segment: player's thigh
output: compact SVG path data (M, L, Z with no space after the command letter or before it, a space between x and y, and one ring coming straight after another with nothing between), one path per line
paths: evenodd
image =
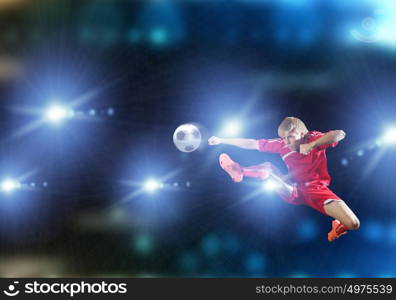
M329 203L324 205L324 209L327 214L332 217L338 220L344 225L348 227L350 229L358 229L360 225L359 219L357 217L352 210L348 207L344 201L340 200L336 201L333 201Z

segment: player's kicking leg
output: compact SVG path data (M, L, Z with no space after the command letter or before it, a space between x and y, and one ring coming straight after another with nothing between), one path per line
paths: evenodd
M221 166L229 175L234 182L241 182L245 176L249 177L256 178L263 180L270 178L278 184L279 188L277 191L283 198L290 198L293 194L295 188L282 179L282 174L275 166L268 162L258 165L245 167L240 165L232 160L227 154L224 153L220 155L219 160Z
M346 204L343 200L338 200L329 202L324 205L324 209L327 214L336 219L332 223L332 230L328 234L328 241L331 242L338 238L342 235L346 233L346 230L357 230L360 226L360 221L353 212Z

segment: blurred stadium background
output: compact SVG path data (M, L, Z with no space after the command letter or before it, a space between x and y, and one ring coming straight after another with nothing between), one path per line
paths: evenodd
M396 277L396 197L394 132L396 104L396 6L393 0L329 0L192 0L188 1L86 0L0 0L0 158L0 277L24 276L239 277ZM233 134L249 138L276 137L278 123L287 115L301 117L312 130L344 129L348 137L337 147L328 151L329 169L333 179L332 187L353 209L361 220L361 229L331 244L326 239L331 220L306 207L295 207L282 202L273 192L262 189L257 181L250 180L238 185L232 183L217 165L218 154L225 151L245 165L270 161L286 172L279 157L224 146L209 148L203 143L199 150L189 154L178 152L172 141L173 130L182 123L193 122L200 124L204 138L221 133L232 121Z

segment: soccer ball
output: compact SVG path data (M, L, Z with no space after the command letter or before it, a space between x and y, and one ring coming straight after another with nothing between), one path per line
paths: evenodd
M200 146L201 142L201 134L197 126L196 126L192 124L184 124L182 125L178 126L173 135L173 139L174 143L177 148L178 149L183 152L192 152L194 151Z

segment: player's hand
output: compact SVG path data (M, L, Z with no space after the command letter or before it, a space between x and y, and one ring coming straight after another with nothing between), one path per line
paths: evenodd
M211 145L216 145L221 144L221 139L215 136L213 136L208 139L208 144Z
M298 151L302 154L306 155L313 150L314 146L312 143L309 143L305 144L301 144L300 147L300 151Z

